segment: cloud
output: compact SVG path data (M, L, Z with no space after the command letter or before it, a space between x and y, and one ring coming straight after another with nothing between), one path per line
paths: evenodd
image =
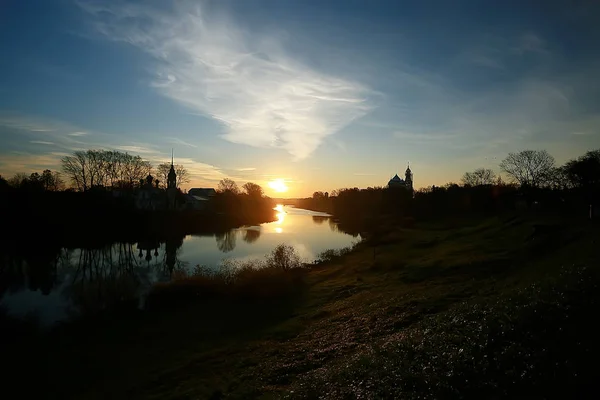
M44 141L35 140L31 140L30 143L35 144L52 145L56 144L54 142Z
M246 168L240 168L236 169L236 171L243 172L251 171L255 171L257 169L253 167L248 167Z
M519 38L518 43L514 50L517 54L534 53L538 53L543 54L548 53L548 49L546 47L546 42L538 35L534 33L530 32L524 34Z
M188 147L197 148L197 145L192 144L184 141L178 138L174 137L169 137L167 141L170 143L183 145L184 146Z
M151 55L155 61L152 86L161 94L203 115L207 115L221 122L226 127L225 140L252 146L284 148L296 159L306 158L329 136L368 112L373 106L368 99L370 91L360 83L322 73L292 58L277 39L278 35L257 35L243 29L230 19L192 2L178 3L172 12L164 12L144 6L131 4L120 7L100 6L96 3L82 2L81 7L94 17L93 25L100 33L113 40L126 42Z
M89 134L88 132L78 131L77 132L73 132L68 134L68 136L72 136L76 137L85 136Z
M157 152L156 151L148 147L141 146L137 145L117 145L119 146L114 146L115 149L127 152L146 154L149 154Z
M4 135L14 137L22 142L23 135L32 136L31 140L27 140L19 146L19 151L14 151L4 148L0 151L0 173L7 176L20 172L31 172L46 169L58 170L60 166L60 159L71 154L75 151L93 149L120 150L140 155L154 165L165 162L171 162L170 156L151 143L123 142L123 135L110 135L100 132L89 132L62 121L41 119L33 116L0 114L0 132ZM176 156L176 162L183 165L188 171L191 179L190 186L212 184L222 179L227 178L242 180L238 177L228 175L216 166L200 162L194 159ZM49 145L54 145L53 151L40 154L39 146L25 148L27 143ZM36 140L40 135L41 129L44 129L42 136L53 140ZM81 135L72 135L68 133L86 133Z

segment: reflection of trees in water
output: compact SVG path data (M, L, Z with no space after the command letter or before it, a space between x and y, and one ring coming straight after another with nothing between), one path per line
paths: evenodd
M66 250L56 247L39 246L34 249L29 248L25 249L18 247L7 248L0 250L0 297L7 291L17 291L25 287L33 291L39 290L45 295L49 294L53 287L56 280L58 266Z
M19 291L25 288L32 290L41 290L43 294L48 294L53 290L58 290L83 311L101 309L112 304L129 301L136 305L138 297L151 287L155 280L168 280L179 271L185 269L186 263L177 260L178 249L183 245L183 237L168 239L164 245L164 251L160 251L162 246L159 242L124 243L119 243L103 247L72 250L58 248L21 251L0 252L0 297L7 291ZM56 284L62 278L60 287Z
M229 252L235 249L236 245L236 238L237 234L235 230L231 230L224 233L215 234L215 237L218 249L222 252L225 253Z
M331 219L327 216L312 215L312 219L315 224L321 225L326 220Z
M244 232L243 236L243 240L247 243L251 244L257 241L261 234L260 228L256 228L258 229L246 229Z
M328 221L330 230L334 232L339 232L338 225L333 219L334 218L329 218L329 220Z

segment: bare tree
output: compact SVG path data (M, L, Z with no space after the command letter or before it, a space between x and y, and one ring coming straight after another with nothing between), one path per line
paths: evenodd
M222 193L226 193L239 194L240 191L238 186L232 179L226 178L220 181L218 185L217 191Z
M7 181L9 185L15 188L19 188L25 184L29 181L29 177L27 174L23 173L17 173L12 177L7 180Z
M176 164L174 167L176 174L176 186L180 187L181 184L188 183L190 179L188 170L182 165ZM168 175L170 170L171 164L167 162L168 163L162 163L157 166L157 178L159 178L161 182L160 186L164 188L167 186L168 179Z
M259 185L251 182L247 182L247 183L243 185L243 188L246 193L247 194L251 197L260 198L262 197L264 193L263 188Z
M547 184L550 180L551 174L554 169L555 160L546 150L525 150L518 153L511 153L501 162L500 167L509 177L513 181L523 186L539 187Z
M81 191L85 191L89 189L88 168L86 153L82 151L75 151L72 156L66 156L61 159L62 169L64 173L76 189Z
M146 177L152 170L151 164L140 157L116 151L96 150L90 150L86 151L77 151L71 156L66 156L61 160L63 172L65 176L73 185L78 190L85 191L95 186L119 186L123 187L128 186L132 188L133 184Z
M469 186L490 185L495 182L496 176L493 170L484 168L479 168L472 172L466 172L463 176L461 180L464 186Z

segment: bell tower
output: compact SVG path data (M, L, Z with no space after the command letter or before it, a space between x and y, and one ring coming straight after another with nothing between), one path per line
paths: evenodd
M405 173L405 182L407 187L410 188L411 192L413 189L413 174L410 168L410 164L409 162L406 170Z
M173 149L172 151L172 160L170 169L168 175L167 185L167 189L171 189L171 188L175 189L177 185L176 182L176 173L174 167Z

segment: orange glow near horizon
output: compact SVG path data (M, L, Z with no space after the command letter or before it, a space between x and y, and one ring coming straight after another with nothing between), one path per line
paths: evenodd
M276 192L279 193L287 192L288 188L283 179L276 179L269 182L268 181L268 186Z

